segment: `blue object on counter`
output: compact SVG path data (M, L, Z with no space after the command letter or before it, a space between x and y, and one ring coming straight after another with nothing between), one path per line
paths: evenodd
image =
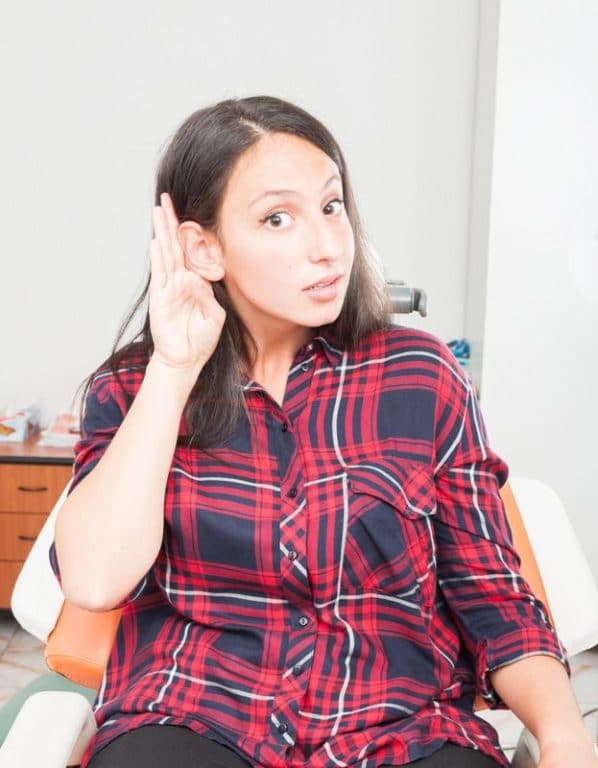
M470 356L470 346L468 341L464 338L460 339L455 339L448 342L447 345L451 350L462 368L469 368Z
M471 373L470 368L470 345L466 338L461 339L455 339L447 343L447 345L452 351L463 371L469 380L477 398L479 399L480 394L478 386Z
M468 359L470 356L470 346L468 341L464 338L460 339L455 339L447 343L447 346L452 350L455 357Z

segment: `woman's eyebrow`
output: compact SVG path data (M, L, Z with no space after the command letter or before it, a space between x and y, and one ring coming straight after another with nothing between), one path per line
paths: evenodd
M269 190L262 193L252 201L249 205L250 208L256 203L265 197L270 196L293 195L298 196L300 193L295 190L281 189L276 190ZM323 191L335 180L342 181L338 173L334 173L324 184L322 190Z

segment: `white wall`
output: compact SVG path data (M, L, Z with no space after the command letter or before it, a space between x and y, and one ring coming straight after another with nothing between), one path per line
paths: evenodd
M107 356L122 318L145 281L151 224L153 174L160 149L182 119L199 107L226 97L268 92L297 102L326 122L345 150L366 227L389 276L427 290L430 308L427 319L412 315L403 322L428 329L447 340L463 334L465 285L478 0L409 0L274 2L263 0L221 0L217 3L149 0L143 3L61 1L4 3L0 33L1 161L0 212L2 231L0 326L0 406L39 400L44 426L54 411L69 408L79 382Z
M500 13L489 236L485 326L483 337L482 402L491 441L498 452L506 457L513 474L528 475L548 482L561 495L598 580L598 488L595 481L598 470L598 408L596 398L598 375L598 106L596 85L598 72L598 4L590 0L563 3L558 0L503 0Z
M470 372L475 382L478 394L481 394L481 375L486 314L486 295L489 227L489 220L492 201L492 172L497 64L500 0L485 0L480 9L472 147L469 242L465 286L465 311L464 334L470 343L471 357L469 364Z

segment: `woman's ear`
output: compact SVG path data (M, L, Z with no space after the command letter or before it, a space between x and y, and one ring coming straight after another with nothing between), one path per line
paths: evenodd
M180 245L183 250L185 266L189 269L197 272L203 277L211 281L216 281L222 279L224 275L224 267L221 247L216 236L193 221L184 221L178 226L177 235Z

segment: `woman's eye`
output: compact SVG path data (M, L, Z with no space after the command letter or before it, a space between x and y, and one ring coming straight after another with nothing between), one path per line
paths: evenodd
M282 211L278 211L280 212L275 212L271 214L260 220L263 223L270 221L274 224L276 220L280 220L280 216L288 216L288 214ZM274 228L281 228L277 223Z
M342 199L338 198L336 198L328 203L326 207L328 207L332 205L334 203L338 203L339 205L339 209L336 210L340 210L344 203L344 202Z
M281 216L286 216L290 215L283 211L277 211L267 216L260 220L261 223L271 222L275 228L281 228L279 224ZM334 204L332 203L338 203L339 207L337 211L343 206L344 200L337 198L332 200L325 206L324 211L328 208Z

